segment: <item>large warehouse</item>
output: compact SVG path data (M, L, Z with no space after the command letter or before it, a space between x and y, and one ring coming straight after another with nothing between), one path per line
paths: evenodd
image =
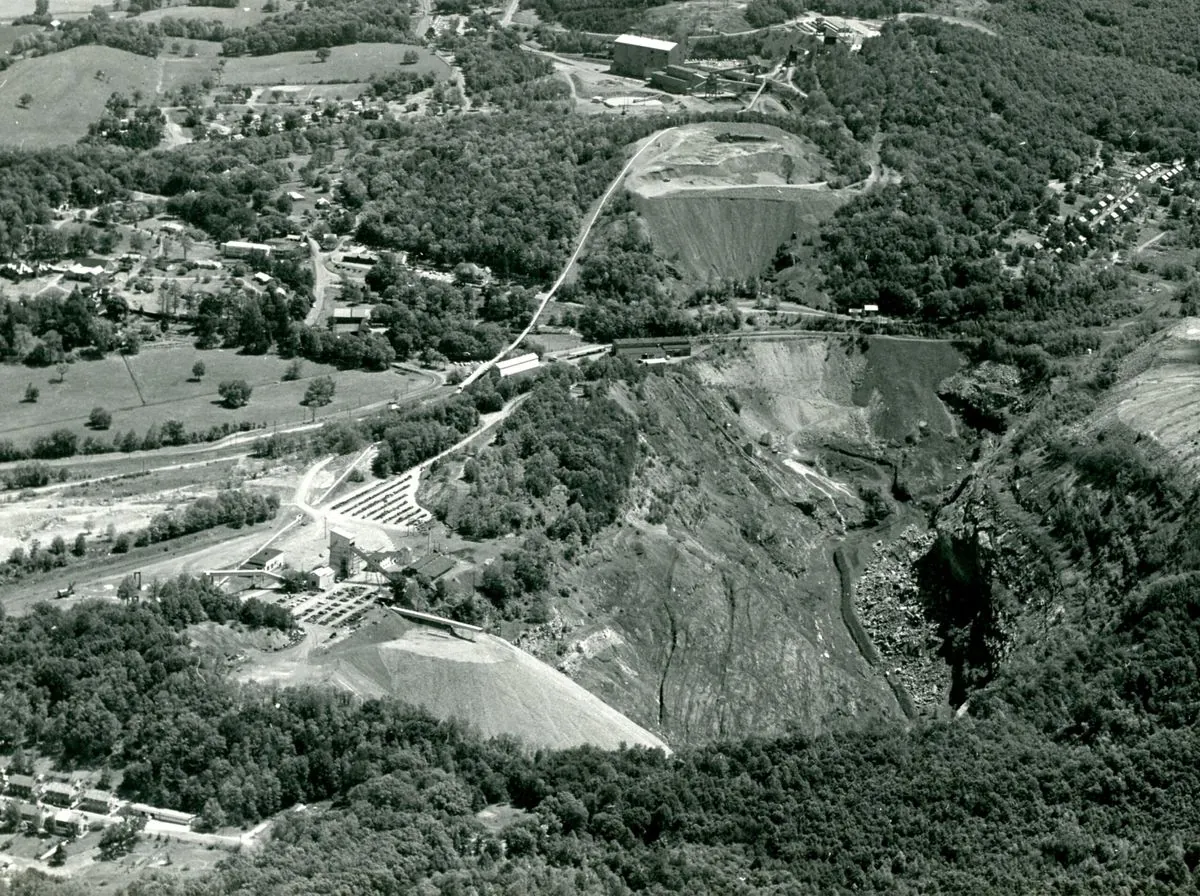
M663 69L669 65L681 65L686 59L686 46L682 43L633 35L622 35L616 39L613 45L612 73L639 78L647 78L652 71Z

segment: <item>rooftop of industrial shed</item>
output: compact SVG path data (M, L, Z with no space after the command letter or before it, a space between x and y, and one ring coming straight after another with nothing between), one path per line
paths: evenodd
M634 35L622 35L616 39L615 43L625 45L634 46L665 51L669 51L673 49L677 46L676 42Z

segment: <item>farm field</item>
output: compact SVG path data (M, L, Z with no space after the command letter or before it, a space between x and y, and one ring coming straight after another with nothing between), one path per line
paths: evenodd
M86 134L89 125L100 118L104 104L114 91L130 96L135 90L152 97L187 83L198 83L215 68L212 60L198 57L193 59L169 58L154 59L107 47L82 45L60 53L19 61L0 74L0 144L28 148L36 148L76 142ZM18 108L19 98L27 93L33 98L28 109Z
M432 71L440 77L449 77L450 66L425 49L406 45L379 43L364 43L350 46L334 47L328 61L318 62L312 51L297 51L258 57L240 57L228 59L221 79L225 85L267 85L290 84L344 83L365 82L375 75L399 68L417 72ZM420 61L407 67L403 63L404 53L415 49L420 55Z
M67 17L86 14L97 5L89 0L51 0L49 7L50 15L58 17ZM0 21L9 22L20 16L32 14L34 10L34 0L0 0Z
M219 21L228 26L237 28L252 27L269 18L271 14L263 12L259 3L252 6L240 6L229 8L206 6L173 5L140 13L137 20L149 23L158 22L165 18L172 18L182 20Z
M22 26L0 25L0 52L6 53L11 47L17 39L27 34L36 32L40 29L36 26Z
M326 416L403 395L424 381L418 376L389 372L339 371L329 366L303 362L300 381L280 382L288 362L275 356L249 356L221 350L200 351L189 346L167 348L151 348L128 358L114 356L97 361L80 361L69 365L63 384L54 369L7 365L0 367L0 395L11 396L11 407L5 414L4 436L20 445L62 426L84 433L86 418L93 407L103 406L113 414L112 431L134 430L139 433L166 419L181 419L189 429L201 430L223 423L255 422L271 426L309 421L310 411L299 403L311 378L331 374L338 388L332 403L318 412ZM254 389L249 405L232 411L219 405L218 384L225 379L245 379ZM30 381L42 391L36 404L20 403L26 386ZM189 381L193 362L201 359L208 369L202 382Z

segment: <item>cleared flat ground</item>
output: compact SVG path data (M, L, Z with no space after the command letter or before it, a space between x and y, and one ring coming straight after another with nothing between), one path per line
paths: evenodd
M64 382L59 383L56 369L0 365L0 407L4 408L2 435L20 445L61 426L85 434L84 424L92 408L101 406L113 413L112 432L132 429L139 433L167 419L181 419L189 429L205 429L227 421L235 425L244 421L278 425L308 421L310 412L299 404L312 377L330 374L336 383L334 401L319 412L326 416L403 395L423 381L420 377L389 372L339 371L329 366L303 362L300 381L280 382L289 362L274 356L249 356L221 350L200 351L187 345L169 348L151 348L127 359L116 355L97 361L80 361L68 366ZM219 405L218 386L222 380L245 379L254 389L249 405L232 411ZM32 382L42 392L36 405L20 402L27 384ZM196 360L203 361L208 371L200 383L191 380L191 368Z
M627 186L638 195L653 197L684 191L756 186L769 187L809 186L828 180L831 175L829 162L812 142L769 125L709 123L681 127L660 143L659 148L643 155L631 171Z
M7 52L18 38L29 33L35 33L41 29L36 26L22 26L0 25L0 51Z
M721 278L739 279L760 274L774 258L780 246L798 235L813 232L847 200L845 195L824 185L832 175L830 163L810 141L767 125L709 123L679 128L654 151L642 155L626 182L638 212L646 222L654 244L687 281L702 283Z
M237 28L250 27L258 24L271 15L262 11L260 2L231 8L224 8L208 6L189 6L183 5L166 7L141 13L137 18L140 22L158 22L165 18L173 18L182 20L219 21L228 26Z
M750 30L751 26L744 17L744 10L748 4L744 2L731 3L726 0L687 0L687 2L670 4L650 8L644 14L644 28L646 33L669 38L682 32L690 34L732 33ZM703 57L703 43L693 49L692 55Z
M585 745L616 749L621 743L663 747L662 741L556 670L501 639L481 633L473 642L459 639L439 629L412 624L389 612L345 639L334 639L327 648L303 645L272 655L260 671L246 670L246 677L274 682L319 682L333 684L366 697L393 696L424 708L438 717L463 719L486 736L510 734L538 747L563 748Z
M398 69L417 72L432 71L439 77L447 77L450 72L449 66L424 48L398 44L365 43L334 48L328 61L318 62L315 53L310 51L289 52L259 57L238 57L227 60L221 81L226 85L257 85L347 83L367 81L374 75ZM403 58L409 49L418 52L420 59L415 65L404 65Z
M188 83L198 83L215 68L215 60L202 58L189 59L165 57L154 59L107 47L83 46L46 56L21 60L0 74L0 144L28 148L43 147L75 142L86 135L88 126L100 118L106 101L114 91L130 95L137 89L150 98ZM33 97L28 109L19 108L19 99L24 93Z
M60 16L74 14L85 14L98 5L90 0L50 0L49 11L52 16ZM16 17L32 14L34 10L33 0L0 0L0 21L10 22Z

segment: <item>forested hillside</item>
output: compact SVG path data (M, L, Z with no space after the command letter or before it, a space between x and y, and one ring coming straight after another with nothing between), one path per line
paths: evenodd
M841 210L827 234L822 260L832 297L842 308L876 301L888 312L947 323L990 316L1018 300L1019 285L1002 275L996 254L1006 230L1035 221L1045 225L1053 211L1045 185L1078 172L1101 146L1145 153L1154 158L1194 157L1200 149L1200 83L1120 56L1086 56L1066 50L1048 49L1021 32L1001 40L979 32L923 19L887 26L882 37L865 43L862 52L818 51L796 80L804 88L819 88L809 98L813 105L827 99L861 141L882 134L884 162L904 172L903 184L868 193Z
M485 376L464 393L259 441L257 459L351 453L377 442L372 472L388 477L450 447L524 391L521 403L470 459L438 466L430 506L467 552L492 538L477 584L396 586L395 599L490 625L550 624L557 609L591 587L611 596L584 625L619 629L657 663L635 668L619 654L594 680L622 681L678 749L537 751L436 720L402 700L236 683L224 655L189 643L197 622L291 632L291 613L187 577L118 589L119 601L46 604L0 621L0 752L14 769L36 755L61 767L119 770L122 796L198 813L203 829L275 821L263 848L238 852L205 878L158 867L124 891L134 896L342 893L582 893L1175 894L1200 890L1200 490L1153 420L1132 420L1122 391L1152 368L1164 322L1198 309L1196 189L1146 193L1176 223L1167 263L1136 251L1032 248L1077 182L1103 167L1200 158L1200 7L1182 0L995 0L986 13L995 35L925 19L889 23L858 52L812 44L795 56L796 115L776 122L816 140L854 196L810 243L832 308L878 305L883 321L827 315L818 325L851 333L788 333L804 350L733 389L734 338L699 347L691 366L649 368L613 358L514 379ZM304 323L314 282L308 264L262 264L293 296L220 289L197 300L187 334L202 345L386 370L396 358L438 366L489 359L529 322L536 294L568 258L582 220L638 141L684 118L565 114L552 65L504 34L446 38L484 115L390 116L151 151L90 143L51 152L0 154L0 260L56 261L98 250L123 214L144 221L140 193L211 241L281 237L294 229L277 200L296 172L333 208L311 214L314 234L364 242L381 257L341 298L371 307L374 332L342 334ZM588 340L739 330L743 302L768 304L770 291L711 286L712 311L689 306L629 207L615 199L554 314ZM905 610L927 629L946 677L925 713L903 715L890 678L856 646L840 604L832 538L882 544L898 521L927 523L929 548L913 549ZM112 352L118 307L63 292L0 304L0 360L45 366L69 351ZM223 39L227 57L405 37L407 6L317 0ZM0 447L0 460L176 446L207 436L171 419L147 433L77 439L67 430ZM152 519L146 543L212 523L270 518L278 502L228 493ZM595 32L635 27L649 0L536 0L542 18ZM77 39L158 52L164 32L95 14L23 48L45 52ZM884 364L868 336L874 326L932 338L930 354ZM497 279L485 284L427 280L400 259L432 266L489 265ZM94 890L15 869L0 894L76 894ZM826 0L824 12L877 15L924 5L894 0ZM801 448L812 465L787 482L823 483L804 494L779 485ZM754 0L754 16L774 22L794 7ZM89 210L75 222L55 221L62 204ZM1193 360L1161 378L1189 383ZM924 381L934 367L955 373L942 384ZM936 469L918 489L910 471Z

